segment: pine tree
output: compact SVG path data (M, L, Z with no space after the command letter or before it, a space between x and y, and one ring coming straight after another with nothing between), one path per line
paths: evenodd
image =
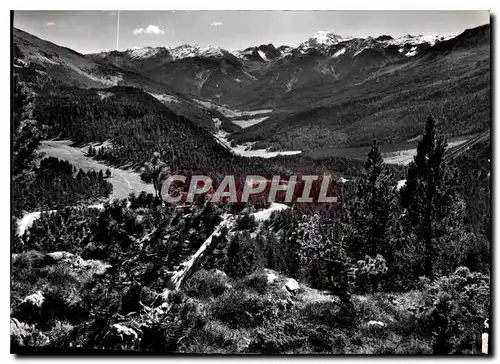
M390 237L388 233L391 225L394 221L395 205L395 183L392 172L383 164L382 155L379 142L374 140L366 162L364 166L364 172L358 183L355 198L352 204L347 200L347 208L348 222L352 224L353 234L349 238L349 252L358 259L363 259L367 256L375 259L378 254L383 255L390 254L389 241ZM370 278L373 292L378 290L379 275L371 275Z
M141 178L144 182L152 184L154 188L156 197L161 199L160 193L161 189L161 182L166 178L169 173L169 169L166 163L161 160L160 152L155 152L152 157L150 161L145 163L143 168L141 170Z
M106 178L110 178L111 176L111 172L109 168L107 168L105 174L106 174Z
M435 245L435 241L447 233L442 227L441 221L451 213L453 204L456 199L456 190L458 183L456 174L452 176L443 158L447 147L447 143L443 135L438 134L435 120L430 114L427 119L423 136L417 147L417 154L409 166L406 184L401 190L401 196L402 204L406 211L405 217L417 239L417 244L422 244L423 260L421 275L425 275L430 278L434 278L434 263L440 250Z
M227 262L225 271L230 277L240 278L253 272L254 272L258 265L258 261L256 249L254 241L250 240L249 234L236 234L231 241L227 255Z
M239 266L240 250L240 243L238 235L235 235L232 239L229 246L228 250L226 267L225 271L229 276L234 277L239 277L241 273L241 267Z

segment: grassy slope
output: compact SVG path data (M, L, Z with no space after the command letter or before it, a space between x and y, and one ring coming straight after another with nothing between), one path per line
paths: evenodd
M211 130L213 126L211 111L195 103L190 96L183 94L167 84L162 83L133 71L115 67L114 65L95 61L79 53L68 48L62 47L15 28L14 33L14 56L31 64L31 67L18 67L14 69L22 75L24 79L39 84L51 83L88 88L105 88L117 85L137 87L147 92L160 95L164 94L174 96L177 102L165 103L167 107L177 114L185 117L205 128Z
M98 171L102 169L103 173L109 168L111 172L110 182L113 184L113 192L111 198L128 198L129 194L133 192L137 194L143 191L150 193L154 193L152 185L144 183L140 178L138 173L131 171L110 167L96 160L85 155L88 148L83 147L79 148L71 146L71 142L67 141L59 141L47 140L42 142L39 151L45 156L50 156L65 160L71 163L78 169Z

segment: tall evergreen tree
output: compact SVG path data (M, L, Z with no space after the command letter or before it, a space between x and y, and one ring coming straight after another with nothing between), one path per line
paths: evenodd
M235 234L232 239L228 249L227 256L226 272L230 277L240 278L254 272L258 266L257 255L255 244L251 239L249 234Z
M391 225L394 221L395 207L395 183L392 172L384 166L379 142L374 140L366 162L364 166L364 172L357 185L356 195L352 204L347 201L348 213L348 218L353 227L353 234L349 240L349 249L351 254L358 259L364 259L366 255L375 258L380 254L384 256L390 254L389 241L390 237L389 232ZM377 292L379 279L377 275L371 275L372 290Z
M436 121L433 116L429 114L422 139L418 144L417 154L409 166L406 184L401 190L402 205L406 210L405 216L408 222L409 227L418 239L417 244L422 244L423 259L420 274L432 278L434 274L434 262L439 251L436 246L436 241L446 234L440 222L452 212L453 203L456 199L456 190L458 183L457 175L452 175L443 159L447 146L444 136L438 133L436 126Z
M141 178L144 182L152 184L154 188L156 197L161 199L160 193L161 189L161 182L165 179L169 172L169 168L166 163L161 160L161 156L159 152L154 152L153 156L149 162L144 163L144 166L141 170Z

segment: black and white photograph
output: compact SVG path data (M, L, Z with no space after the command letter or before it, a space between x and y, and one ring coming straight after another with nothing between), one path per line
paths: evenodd
M310 355L353 356L492 356L492 155L492 14L486 10L10 10L10 353L17 354Z

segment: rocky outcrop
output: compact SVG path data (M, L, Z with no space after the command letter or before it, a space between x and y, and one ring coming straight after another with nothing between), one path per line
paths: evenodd
M34 325L30 325L20 321L15 318L11 318L10 323L10 329L11 347L14 348L21 346L43 346L49 343L49 338L40 331L36 329Z
M77 271L92 269L97 274L101 274L105 272L111 265L101 261L97 260L86 260L77 255L68 252L62 251L47 253L44 255L43 264L46 265L67 264L71 266L71 268Z
M297 294L300 287L299 284L295 279L291 278L289 278L286 282L284 286L285 289L292 294Z
M16 316L30 322L31 321L35 321L42 316L42 308L45 301L45 297L41 291L37 291L32 294L25 297L19 305L16 311Z
M266 272L267 283L270 284L274 283L278 278L278 277L275 273L271 272Z
M133 325L122 323L116 323L111 325L109 329L104 336L103 339L107 344L105 345L117 348L132 348L138 345L141 340L142 331L136 323L131 327L129 327Z

